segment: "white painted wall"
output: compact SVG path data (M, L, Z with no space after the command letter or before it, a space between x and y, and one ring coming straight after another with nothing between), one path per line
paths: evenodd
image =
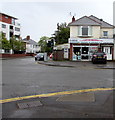
M10 39L9 34L9 24L2 22L0 22L0 32L2 32L6 34L6 36L5 37L9 40ZM6 28L2 28L2 24L6 25Z
M16 23L15 25L11 24L4 23L5 22L0 22L0 32L2 32L6 34L5 38L6 37L9 41L10 37L10 25L12 25L14 27L13 31L15 36L16 35L21 35L21 27L20 25ZM20 28L20 31L15 31L15 28L16 27ZM2 24L6 25L6 28L2 28Z
M26 43L26 53L35 53L39 51L40 51L40 47L38 46L37 46L30 44Z
M114 30L112 29L103 28L101 29L101 33L100 37L103 37L103 31L108 31L108 38L113 38L113 34Z
M103 37L103 31L108 31L108 38L112 38L113 36L113 29L111 28L109 29L105 28L107 29L103 28L101 30L100 26L92 26L90 30L91 30L91 34L90 38L97 38L98 39ZM70 26L70 38L80 38L80 34L81 35L79 31L80 27L81 26Z

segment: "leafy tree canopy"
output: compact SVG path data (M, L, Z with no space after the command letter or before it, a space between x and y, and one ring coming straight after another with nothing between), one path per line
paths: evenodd
M38 44L41 48L41 52L47 52L47 48L48 50L47 45L47 40L50 38L46 36L42 36L44 37L41 37L39 42L38 43Z
M68 39L70 36L70 30L66 23L62 23L60 24L61 25L57 24L57 29L58 29L57 34L55 34L56 45L57 44L59 44L68 43Z
M0 48L5 50L9 50L12 49L14 51L24 51L26 49L24 44L20 39L16 39L16 37L14 36L11 37L10 40L8 40L6 39L4 34L2 33L0 33Z
M15 35L14 37L13 35L10 39L10 42L12 50L17 51L21 51L25 50L25 45L24 44L20 39L16 39Z
M4 34L2 33L0 33L0 47L1 49L10 50L11 48L10 42L6 39Z

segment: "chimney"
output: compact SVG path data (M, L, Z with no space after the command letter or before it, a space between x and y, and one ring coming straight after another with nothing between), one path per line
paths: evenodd
M29 35L25 38L28 40L30 40L30 36Z
M73 15L72 20L73 23L75 21L75 17Z
M102 24L103 23L103 19L100 19L100 23Z

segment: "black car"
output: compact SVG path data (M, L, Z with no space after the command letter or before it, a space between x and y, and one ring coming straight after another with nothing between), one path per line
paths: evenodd
M107 62L107 57L105 53L103 52L96 52L92 54L92 61L93 65L95 63L102 63L106 64Z
M37 61L44 60L44 53L38 53L35 57L35 61Z

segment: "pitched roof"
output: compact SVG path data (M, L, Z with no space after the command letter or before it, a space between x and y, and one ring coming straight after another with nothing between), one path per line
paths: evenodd
M78 19L74 22L69 23L69 26L73 26L82 25L80 26L85 25L92 25L96 26L96 25L107 28L113 28L114 26L104 21L103 20L96 17L92 15L91 16L87 17L89 16L84 16Z
M76 20L75 22L69 23L69 26L84 25L99 25L97 26L101 25L99 23L94 21L95 20L88 18L90 17L84 16L81 18Z
M94 20L95 20L95 21L100 23L101 27L113 28L113 25L110 24L104 21L102 20L104 19L100 19L92 15L88 17L92 19Z
M38 43L31 39L27 40L28 39L24 38L23 41L30 44L34 45L38 45Z

